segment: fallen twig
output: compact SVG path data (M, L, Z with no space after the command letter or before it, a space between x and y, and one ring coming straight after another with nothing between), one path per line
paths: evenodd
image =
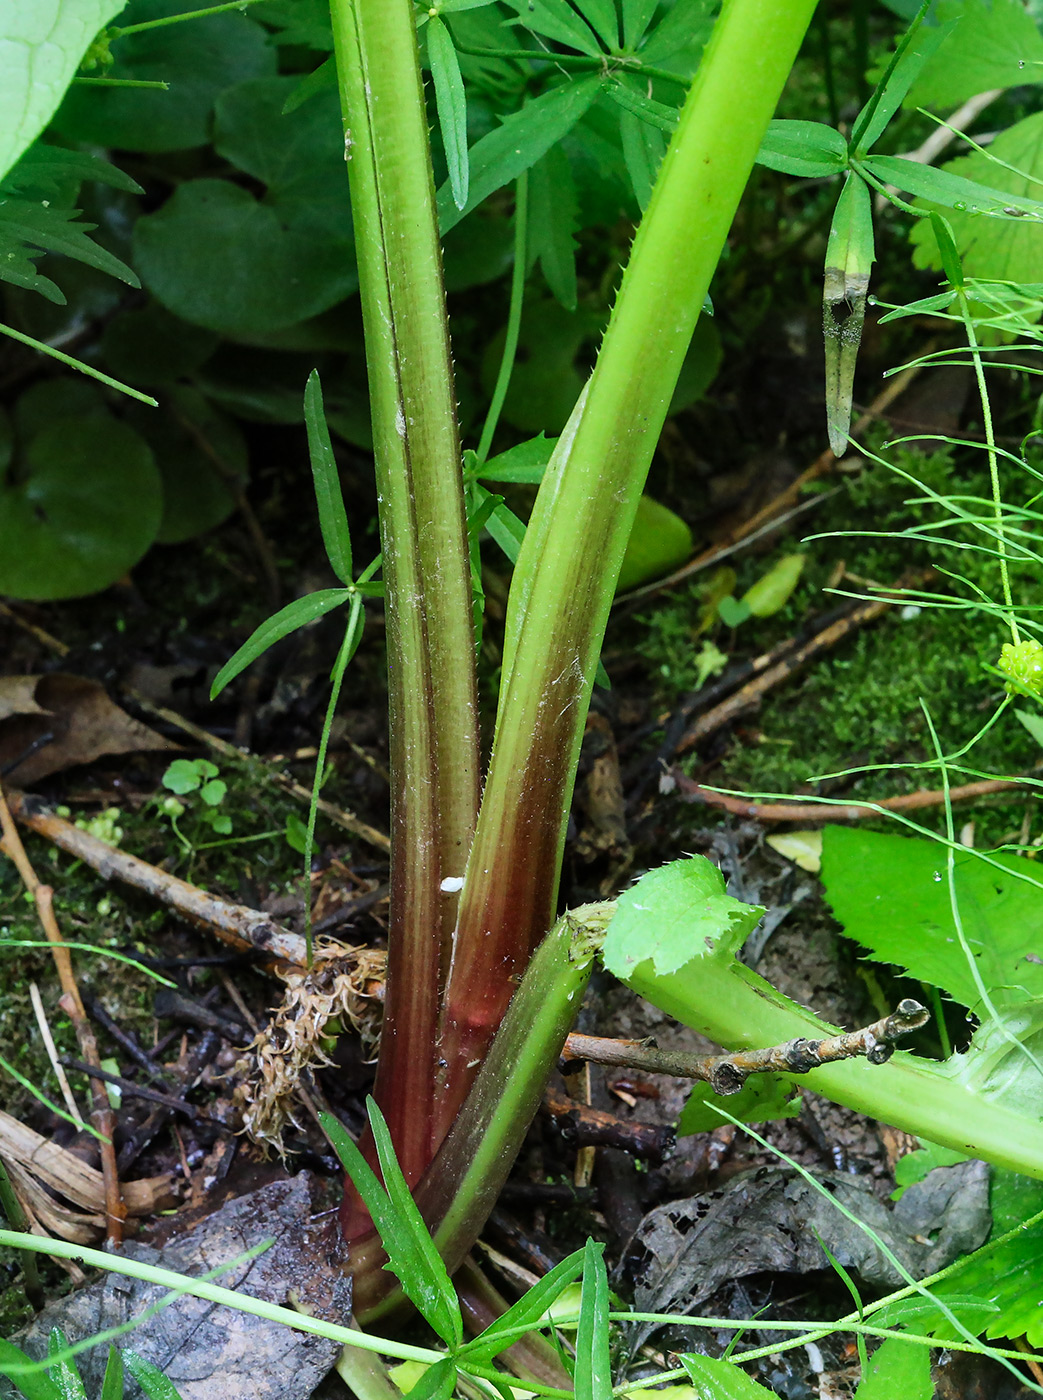
M654 1163L660 1162L674 1144L674 1130L663 1125L637 1122L622 1119L579 1102L552 1087L544 1093L543 1107L550 1114L563 1137L571 1144L580 1148L600 1146L614 1147Z
M303 967L306 963L305 939L282 926L262 912L227 902L103 841L48 811L39 799L15 791L7 795L11 813L19 822L93 868L105 879L117 879L144 892L175 910L184 919L210 932L229 945L240 950L251 949L272 960Z
M674 753L683 753L744 713L756 707L767 692L787 680L810 661L836 645L857 629L879 618L890 608L905 601L902 590L925 583L935 574L929 567L904 576L895 586L894 592L859 604L794 648L784 648L777 662L759 671L735 693L700 716L684 733L675 748Z
M98 1068L70 1056L63 1055L60 1060L65 1067L85 1074L92 1080L117 1086L123 1095L163 1105L192 1119L203 1119L211 1121L205 1110L178 1097L155 1090L127 1079L121 1075Z
M610 1039L573 1033L568 1036L563 1053L565 1062L581 1060L708 1082L717 1094L726 1095L737 1094L751 1074L771 1071L802 1075L823 1064L864 1056L873 1064L884 1064L893 1052L895 1041L924 1025L929 1018L927 1010L912 999L904 999L891 1015L867 1027L817 1040L798 1038L783 1045L716 1056L692 1056L679 1052L663 1051L644 1042Z
M981 780L945 790L922 790L865 803L840 804L800 801L772 803L762 803L719 792L697 783L673 767L664 777L688 801L704 803L744 818L765 822L835 823L856 821L885 812L907 812L1019 789L1030 780L1023 778Z
M69 950L64 943L53 910L53 889L41 882L27 856L2 787L0 785L0 828L3 848L17 868L24 884L35 900L39 920L49 942L62 990L59 1004L72 1021L84 1060L95 1069L101 1065L95 1036L81 1000ZM91 1117L95 1128L101 1136L99 1144L105 1195L106 1237L111 1246L118 1247L122 1241L126 1211L118 1174L114 1140L116 1118L103 1086L92 1082L93 1111Z

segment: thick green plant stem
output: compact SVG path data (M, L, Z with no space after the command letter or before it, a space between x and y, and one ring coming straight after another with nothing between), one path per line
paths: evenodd
M535 952L486 1057L469 1096L433 1164L413 1194L451 1273L459 1266L477 1238L511 1168L580 1005L594 958L614 905L589 905L562 916ZM378 1266L384 1257L378 1240L372 1237L352 1247L355 1315L364 1326L388 1312L402 1300L392 1278Z
M899 1051L884 1065L874 1066L860 1059L823 1066L792 1080L836 1101L900 1129L1026 1175L1043 1179L1043 1120L1007 1107L959 1081L960 1055L944 1066ZM721 966L712 956L697 959L670 975L655 975L649 960L626 979L631 987L673 1017L731 1050L750 1049L803 1037L817 1039L836 1032L798 1004L781 995L762 978L733 959Z
M441 882L462 877L476 818L478 795L478 737L469 562L453 384L426 119L411 0L331 0L367 353L385 581L390 696L392 845L387 1003L376 1087L406 1178L414 1183L433 1156L431 1109L435 1095L438 1011L448 966L458 896L441 891Z
M447 1129L512 991L511 983L553 917L567 816L592 682L618 574L649 465L690 339L757 151L814 9L814 0L730 0L717 23L642 222L596 367L544 479L516 569L510 597L499 711L490 771L465 886L444 1019L439 1109Z

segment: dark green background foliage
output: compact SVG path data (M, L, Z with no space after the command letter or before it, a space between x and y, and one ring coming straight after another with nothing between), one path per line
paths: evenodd
M346 442L366 450L370 440L343 131L332 70L330 24L323 0L268 0L251 8L110 38L106 78L166 82L169 90L73 85L48 132L3 181L4 318L18 330L53 343L74 336L77 356L159 401L159 409L133 406L110 390L86 392L76 374L28 359L21 375L49 378L48 422L34 432L20 398L0 429L4 530L18 530L18 561L0 540L0 591L33 598L73 596L105 587L125 573L153 542L178 543L220 522L233 510L248 476L248 425L300 423L304 380L319 367L331 429ZM421 26L422 52L458 62L467 103L451 113L435 105L442 72L428 86L435 155L448 287L454 299L454 348L465 429L489 394L502 347L507 285L475 300L475 289L508 277L513 255L513 179L530 170L527 307L517 369L503 413L506 437L561 429L606 323L614 279L685 89L713 20L711 0L680 0L628 8L625 35L596 34L576 16L564 34L552 6L493 5L446 15L434 47ZM692 350L673 408L701 394L721 359L716 327L707 323ZM205 7L204 0L133 0L117 19L121 28ZM470 191L462 213L447 182L443 151L470 145ZM541 56L549 38L577 49L587 70L565 72ZM606 46L634 57L607 82L602 64ZM84 413L94 424L82 434L73 421ZM112 163L78 150L108 150ZM642 63L667 74L646 79Z

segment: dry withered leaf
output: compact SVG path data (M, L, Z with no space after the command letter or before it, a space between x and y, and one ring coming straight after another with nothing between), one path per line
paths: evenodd
M628 1250L636 1273L635 1302L640 1311L692 1313L722 1284L757 1273L804 1273L830 1268L822 1244L845 1266L869 1284L885 1289L900 1287L905 1280L871 1237L833 1204L837 1201L874 1232L915 1277L923 1277L982 1244L990 1228L987 1166L978 1160L936 1169L907 1190L894 1207L883 1204L861 1178L837 1172L815 1173L825 1192L817 1190L790 1166L763 1166L741 1174L717 1191L656 1207L645 1216ZM654 1324L637 1324L630 1344L635 1351L656 1329Z
M0 1153L23 1203L51 1234L75 1243L92 1244L104 1233L105 1188L101 1173L64 1148L52 1142L0 1110ZM176 1181L171 1174L164 1175L122 1183L123 1198L130 1217L145 1217L177 1201Z
M179 746L122 711L97 682L68 674L58 673L39 676L0 676L0 771L14 787L25 788L54 773L89 762L101 756L143 751L179 750ZM47 734L52 736L48 742L41 742Z
M107 1274L69 1296L49 1305L14 1341L32 1356L46 1355L50 1328L60 1326L72 1342L137 1319L140 1324L122 1341L164 1370L183 1400L306 1400L338 1358L339 1344L184 1294L171 1302L166 1289L118 1274ZM177 1236L159 1250L129 1240L122 1251L132 1259L196 1276L231 1264L215 1282L257 1298L285 1306L291 1290L301 1296L309 1310L345 1324L350 1316L350 1282L327 1261L321 1221L313 1219L306 1172L226 1203L187 1233ZM76 1358L89 1395L99 1394L107 1348L95 1347ZM245 1261L242 1254L264 1241L275 1241L266 1252ZM126 1400L141 1397L140 1387L128 1380Z

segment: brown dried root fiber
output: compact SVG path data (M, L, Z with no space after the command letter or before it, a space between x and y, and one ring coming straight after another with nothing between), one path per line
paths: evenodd
M298 1125L295 1110L302 1073L332 1062L323 1045L333 1019L354 1030L361 1039L364 1059L375 1059L383 1001L386 954L381 950L335 944L317 948L311 970L294 969L281 974L286 985L283 999L268 1025L257 1035L235 1068L242 1079L234 1095L243 1117L243 1129L254 1142L283 1156L287 1153L282 1136L288 1124Z

